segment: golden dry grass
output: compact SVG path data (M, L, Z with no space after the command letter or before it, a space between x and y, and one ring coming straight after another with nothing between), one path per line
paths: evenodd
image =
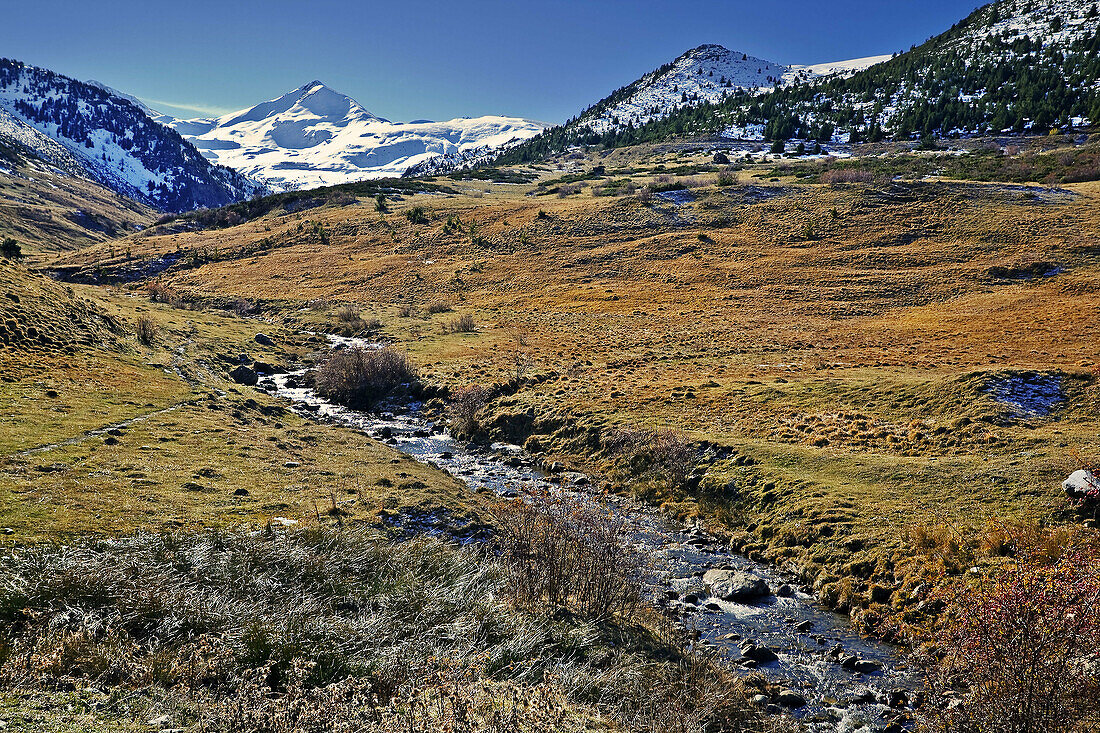
M1080 183L1058 193L1027 187L933 181L849 186L769 185L743 171L738 186L692 188L693 201L681 206L658 198L649 206L633 197L528 196L536 187L459 184L461 196L412 195L383 218L370 203L269 217L230 229L131 238L126 243L142 256L217 250L217 260L168 272L171 285L199 295L259 298L289 325L323 329L338 305L349 302L382 321L384 335L403 344L431 377L451 384L504 383L520 372L539 377L494 406L498 426L519 423L530 409L548 433L566 424L597 431L625 423L682 429L694 437L737 448L756 465L716 462L706 474L713 485L741 484L748 518L723 515L734 528L755 527L745 546L798 562L851 555L843 542L859 536L883 551L905 550L905 534L912 526L950 522L967 531L993 515L1068 520L1058 483L1072 465L1071 453L1100 451L1094 380L1100 325L1096 315L1100 186ZM1063 378L1066 400L1051 417L1006 421L983 387L989 375L1031 369ZM542 442L576 463L592 462L590 452L566 430ZM70 270L110 261L101 245L61 260ZM478 326L473 334L444 333L455 314L470 314ZM410 205L424 206L430 222L412 225L401 212ZM664 496L680 513L709 513L710 508ZM426 305L447 300L455 312L429 316ZM1052 267L1050 276L1016 277L1045 263ZM329 233L327 244L314 235L316 221Z

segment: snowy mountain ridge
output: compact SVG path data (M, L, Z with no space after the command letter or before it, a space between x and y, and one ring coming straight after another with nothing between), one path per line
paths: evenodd
M143 109L101 87L72 79L48 70L0 58L0 135L69 174L85 176L122 194L164 210L183 211L201 207L219 206L263 192L263 188L234 170L211 164L176 133L153 122Z
M332 185L371 178L398 176L435 158L459 161L481 156L535 136L548 126L543 123L520 118L493 116L457 119L441 122L422 120L406 123L389 121L370 112L356 101L315 80L277 98L218 118L167 121L168 125L199 149L210 161L229 166L278 191Z
M650 121L663 118L675 111L705 103L716 104L736 92L767 92L779 86L826 76L851 75L870 66L891 59L889 55L810 65L787 66L730 50L718 44L704 44L688 51L673 61L649 73L594 105L580 115L578 122L596 134L627 126L638 127Z

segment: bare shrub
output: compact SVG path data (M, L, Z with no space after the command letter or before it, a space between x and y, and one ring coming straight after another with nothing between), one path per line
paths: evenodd
M401 388L413 385L417 379L417 369L407 355L390 348L371 350L354 348L334 352L316 372L315 389L319 395L334 402L351 407L365 409L373 407L378 401Z
M1100 553L1094 538L1092 543L1078 543L1053 562L1026 552L1020 562L1005 567L986 583L956 588L945 597L948 605L944 627L921 659L930 695L922 715L928 730L937 733L1066 733L1095 729L1100 723L1095 701L1100 698Z
M426 309L429 314L438 314L452 311L450 303L443 301L434 301L429 303Z
M148 316L142 315L137 320L135 327L135 334L139 342L147 346L151 346L155 343L159 330L159 326L155 320Z
M182 308L186 307L186 300L180 293L163 282L158 280L153 280L145 287L150 301L163 303L178 308Z
M410 318L416 316L416 310L414 306L407 304L398 305L398 317L403 318Z
M874 179L874 175L870 171L866 171L850 169L831 169L823 172L820 177L822 183L831 185L845 183L871 183Z
M738 182L738 177L734 171L726 170L718 172L716 179L716 185L722 187L726 187L734 185Z
M335 313L336 318L341 322L346 323L354 323L363 319L359 310L353 306L346 305L339 307Z
M472 315L468 314L464 314L455 319L443 324L443 333L471 333L476 331L476 324Z
M255 313L257 309L254 303L246 299L241 298L233 300L228 304L228 308L231 312L240 317L244 317Z
M646 430L627 426L612 430L603 442L605 449L614 456L623 458L635 474L651 473L660 476L672 486L683 486L695 464L696 456L694 448L684 435L678 431L668 429Z
M623 538L624 522L607 511L599 508L593 502L541 494L527 500L517 500L492 510L499 527L498 539L502 560L509 569L511 591L522 604L572 605L585 615L603 617L632 610L640 598L642 559Z
M647 185L638 190L636 198L639 203L645 206L651 205L653 201L654 195L651 187Z
M449 419L451 433L458 437L471 437L478 431L479 427L478 415L488 402L491 396L491 390L478 384L457 389L447 407L447 414Z

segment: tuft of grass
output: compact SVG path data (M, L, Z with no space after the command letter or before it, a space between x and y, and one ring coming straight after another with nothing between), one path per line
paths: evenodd
M443 324L442 328L444 333L456 334L461 333L472 333L476 331L476 323L472 315L468 314L463 314L456 318Z
M159 327L156 321L152 318L143 314L138 319L135 325L135 334L139 342L147 346L151 346L155 343L159 331Z

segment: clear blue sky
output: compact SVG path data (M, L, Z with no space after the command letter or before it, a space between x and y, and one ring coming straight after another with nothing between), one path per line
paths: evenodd
M182 116L221 114L273 98L315 78L352 97L376 114L396 120L503 114L560 122L617 88L699 44L716 43L780 63L812 63L895 52L941 32L982 3L972 0L791 0L781 3L733 0L611 0L601 1L523 0L269 0L265 2L224 0L107 0L9 0L3 3L0 54L82 79L96 79L149 102L153 107Z

